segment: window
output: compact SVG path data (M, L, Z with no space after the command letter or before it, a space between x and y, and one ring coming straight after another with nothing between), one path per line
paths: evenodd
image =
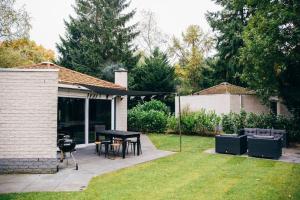
M272 114L277 115L277 102L275 101L271 101L270 103L270 107Z
M72 98L65 98L59 97L58 100L58 132L64 132L69 134L71 138L75 140L77 144L84 144L85 140L85 135L84 131L85 127L85 119L84 115L85 105L85 101L84 99Z
M108 130L112 129L111 128L111 100L105 100L91 99L89 102L89 142L91 143L95 141L95 125L105 125L105 128Z

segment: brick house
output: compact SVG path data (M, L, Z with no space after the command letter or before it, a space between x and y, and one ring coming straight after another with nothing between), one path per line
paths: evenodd
M48 62L16 68L0 68L0 173L56 173L57 157L57 132L62 131L72 133L71 137L75 138L78 144L82 145L86 145L94 142L95 137L94 132L94 126L100 124L106 126L106 129L127 130L127 96L122 96L114 95L104 92L103 94L95 93L83 85L95 86L104 90L127 91L127 71L122 69L115 72L115 83L109 82L56 65Z

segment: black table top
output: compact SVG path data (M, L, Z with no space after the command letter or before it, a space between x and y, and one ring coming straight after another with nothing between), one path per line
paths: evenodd
M133 137L140 136L141 133L139 132L124 131L114 130L104 130L102 131L97 131L96 134L105 135L117 136L122 137L122 136L126 137L130 136Z

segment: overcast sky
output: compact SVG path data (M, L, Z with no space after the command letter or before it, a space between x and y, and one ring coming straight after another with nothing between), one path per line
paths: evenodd
M190 24L196 24L205 30L209 30L210 28L205 18L205 13L208 11L215 11L221 9L210 0L132 0L131 8L137 10L137 14L135 17L134 21L139 21L139 12L143 10L150 10L154 12L156 16L158 25L164 33L171 35L179 36L181 32L185 30ZM59 35L64 35L65 29L63 20L68 18L69 14L74 16L72 5L74 5L75 0L17 0L18 5L25 5L26 10L30 13L32 28L30 35L31 39L44 46L55 51L56 51L55 45L59 40Z

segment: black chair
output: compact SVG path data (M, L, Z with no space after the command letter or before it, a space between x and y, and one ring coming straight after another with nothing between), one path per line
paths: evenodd
M254 157L270 158L275 159L279 159L282 154L282 144L281 137L274 138L276 137L272 136L254 136L252 137L248 137L248 155Z
M137 141L138 140L134 140L128 139L127 142L128 143L127 148L127 152L128 154L129 145L131 148L131 153L133 150L135 156L135 152L137 151L137 148L139 148L140 154L142 154L141 141L138 147Z
M217 153L221 153L230 154L239 155L243 154L247 152L247 136L245 135L229 135L224 134L226 135L219 135L215 136L215 150Z
M95 140L95 145L96 145L95 149L96 153L98 153L100 157L102 150L102 146L104 146L105 152L105 157L107 156L108 152L108 147L111 143L111 140L106 139L104 136L99 136L98 138L96 137ZM96 132L99 132L105 130L105 125L95 125L95 137L96 135Z

